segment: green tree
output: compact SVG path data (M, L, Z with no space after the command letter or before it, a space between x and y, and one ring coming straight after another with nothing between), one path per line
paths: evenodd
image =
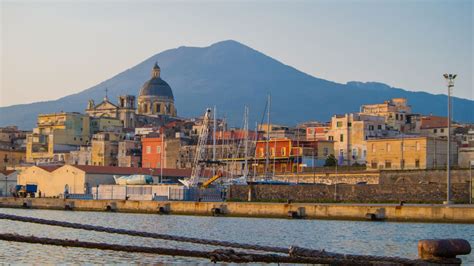
M337 160L333 154L331 154L326 158L325 165L323 166L327 167L336 166L337 162Z

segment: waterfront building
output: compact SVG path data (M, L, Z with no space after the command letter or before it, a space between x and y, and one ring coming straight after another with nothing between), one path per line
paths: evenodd
M360 109L360 114L364 115L379 116L383 117L385 119L385 123L392 128L402 132L406 132L406 126L409 122L409 117L412 113L411 106L407 104L407 99L403 98L393 98L382 103L362 105Z
M66 190L72 194L91 194L92 188L104 184L115 184L114 175L121 176L127 176L137 174L152 175L156 184L160 179L161 174L160 169L125 167L96 166L86 165L64 165L62 166L32 166L22 171L18 176L18 184L24 185L29 184L36 184L43 197L52 197L63 196ZM191 173L191 169L166 169L162 172L163 176L163 180L171 180L177 182L177 179L189 177Z
M26 154L26 161L30 163L63 163L66 161L70 151L77 150L79 146L89 144L90 134L90 120L89 116L75 112L71 113L62 112L51 114L42 114L38 115L37 127L33 129L32 133L27 135Z
M3 197L11 195L10 191L17 185L17 178L19 171L13 170L0 170L0 196L4 196Z
M404 135L392 138L387 138L371 139L367 140L367 169L370 170L382 169L389 170L412 169L428 169L445 168L447 161L447 140L442 138L438 138L422 136L408 136ZM457 162L457 144L453 140L452 145L452 152L451 157L454 166Z
M334 145L335 155L340 164L347 165L357 164L362 165L366 164L367 148L367 140L376 138L393 136L398 134L398 131L388 128L385 123L385 118L381 116L365 115L354 113L339 115L332 116L331 127L327 134L327 139L334 141Z
M118 145L119 141L123 138L122 133L112 132L102 132L93 134L91 144L91 157L92 165L97 166L118 166L118 161L117 157L118 155Z
M323 166L326 159L329 155L334 154L334 142L326 140L312 141L304 141L294 140L287 138L283 138L279 139L270 139L267 144L267 140L257 141L256 146L255 159L252 163L253 167L252 171L260 175L262 174L275 172L277 174L301 172L304 167L314 167ZM266 170L265 168L267 157L267 152L268 152L269 163Z
M13 169L26 162L26 151L24 148L16 149L9 147L11 148L7 149L0 148L0 170Z

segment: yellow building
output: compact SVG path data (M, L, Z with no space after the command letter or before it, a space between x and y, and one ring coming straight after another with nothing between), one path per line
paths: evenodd
M424 137L406 137L367 140L367 169L371 170L380 169L394 170L403 169L429 169L446 167L447 159L447 139ZM457 161L457 150L456 143L452 142L452 161L455 165Z
M91 159L92 165L97 166L118 166L118 148L119 142L123 137L121 133L109 132L101 132L93 135L91 143Z
M334 140L334 146L335 156L345 165L362 164L366 164L367 148L367 139L386 137L397 133L386 127L384 118L379 116L365 115L350 113L348 114L332 116L331 126L327 133L327 140Z
M104 184L115 184L114 175L121 176L126 176L135 174L152 175L154 180L158 181L161 174L161 169L140 168L130 167L115 167L83 165L65 165L61 166L34 166L26 168L18 174L18 184L24 185L29 184L36 184L43 197L53 197L62 196L67 188L68 193L75 194L88 194L92 193L92 188ZM190 176L191 172L189 169L163 169L163 177L167 179L182 179Z
M8 169L13 169L22 163L26 162L26 151L24 150L3 149L0 149L0 171L2 171Z
M71 113L61 112L63 113L46 114L42 114L38 116L37 126L32 133L27 135L26 160L31 163L39 163L64 162L69 151L74 150L79 146L88 144L90 136L90 120L89 116L78 113Z
M406 116L411 114L411 106L407 104L407 99L403 98L394 98L383 103L363 105L361 107L361 114L368 115L379 116L384 117L386 124L393 128L402 131L406 131L405 126L408 122L408 117Z

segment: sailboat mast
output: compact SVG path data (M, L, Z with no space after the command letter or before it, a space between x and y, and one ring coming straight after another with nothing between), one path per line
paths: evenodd
M245 159L244 164L244 177L246 181L249 170L248 172L248 136L249 132L248 127L248 116L249 110L247 106L245 106L244 117L244 155Z
M271 97L269 93L267 101L267 132L266 149L266 153L265 172L265 178L268 178L269 176L268 170L269 164L269 150L270 132L270 120L271 122L270 115L271 101Z

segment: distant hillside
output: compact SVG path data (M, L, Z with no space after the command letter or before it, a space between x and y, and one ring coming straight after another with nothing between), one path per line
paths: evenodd
M190 47L181 47L159 53L140 63L93 87L76 94L70 95L57 100L10 106L0 108L0 126L15 124L24 129L31 129L35 124L37 114L64 111L74 111L83 112L89 98L99 102L104 96L105 87L109 89L109 98L115 101L118 96L124 94L137 95L141 86L150 78L151 68L156 60L161 67L163 79L169 83L173 90L179 115L185 117L190 117L202 114L205 107L216 105L220 115L225 115L234 125L240 125L244 105L250 106L251 117L260 120L265 103L267 93L272 93L272 122L291 125L307 120L315 120L328 121L333 114L349 112L357 112L361 104L376 103L395 97L406 97L414 112L427 114L446 115L446 96L429 94L425 92L412 92L379 83L350 82L345 85L317 78L297 70L236 41L223 41L204 48ZM454 97L454 120L466 122L474 122L474 101Z

